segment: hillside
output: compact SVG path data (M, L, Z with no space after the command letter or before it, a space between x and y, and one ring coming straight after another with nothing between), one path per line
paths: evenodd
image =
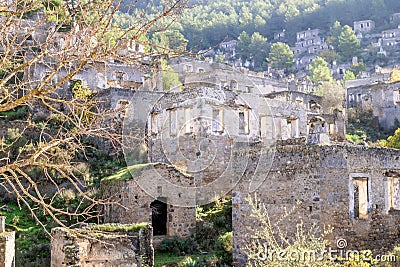
M400 1L394 0L305 0L285 0L281 1L273 0L229 0L225 1L197 0L190 1L193 8L185 10L179 20L173 25L174 29L179 30L189 42L187 47L195 50L206 49L221 42L226 37L236 39L243 30L250 34L257 32L271 40L276 32L286 28L289 44L294 45L296 32L310 28L318 28L327 33L336 20L342 24L352 26L353 21L371 19L379 25L387 25L389 15L396 12L400 12ZM163 8L160 0L144 4L136 5L135 8L140 9L146 8L147 11L154 11ZM125 0L125 5L130 2Z

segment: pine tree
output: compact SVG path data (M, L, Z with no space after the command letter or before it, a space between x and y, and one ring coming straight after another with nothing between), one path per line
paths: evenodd
M338 39L338 51L340 55L341 55L343 59L351 60L354 56L359 56L360 52L360 43L351 27L347 25L345 25L342 29L341 33Z
M271 63L273 68L281 70L289 70L293 64L293 61L294 55L290 48L287 44L279 42L272 44L270 51L267 61Z
M327 62L322 58L321 57L317 57L310 65L310 72L311 76L309 76L309 79L316 85L320 83L321 82L329 82L333 80L332 75Z

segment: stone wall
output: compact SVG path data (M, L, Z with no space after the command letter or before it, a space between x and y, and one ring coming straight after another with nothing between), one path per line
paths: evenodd
M273 92L277 92L287 90L287 83L282 82L261 76L258 76L244 73L226 64L212 63L201 61L181 58L180 60L172 60L170 63L174 70L179 73L179 79L184 84L189 84L201 82L208 82L234 91L248 93L261 93L265 94Z
M365 112L372 111L374 118L377 118L379 122L379 127L385 130L391 130L398 127L398 123L400 120L400 82L394 83L380 84L356 87L347 89L347 108L354 108L353 110L349 110L349 115L359 112Z
M263 167L264 161L259 162L256 151L253 157L253 163L249 165L243 178L233 191L233 217L234 251L235 266L244 266L245 257L243 251L243 246L250 241L252 229L259 224L251 217L251 209L246 199L249 192L249 182L256 169L261 170L258 174L265 182L257 189L256 193L260 202L265 204L271 219L274 223L285 210L296 206L297 201L301 202L292 215L284 220L280 225L282 230L287 233L290 239L295 231L296 225L302 221L307 229L315 222L322 230L324 225L331 225L334 229L333 234L328 237L332 248L336 249L336 241L340 238L347 239L348 249L370 249L374 252L389 250L395 243L399 243L400 229L398 223L400 219L400 207L398 203L400 197L398 180L394 184L396 188L390 190L389 180L398 179L400 170L400 151L382 148L357 146L286 146L277 148L271 168ZM368 185L368 192L367 213L364 217L356 215L354 193L354 180L364 178ZM388 194L393 191L397 192L393 197Z
M5 232L5 218L4 216L0 216L0 267L14 267L15 265L15 232Z
M126 227L131 227L128 225L106 225L112 229L117 229L112 231L102 231L89 228L74 230L62 228L53 228L51 232L52 236L51 245L51 267L93 267L103 266L114 267L131 267L154 266L154 250L152 244L152 228L148 226L140 229L126 232L127 231L117 230Z
M166 231L166 236L174 236L187 237L191 235L196 225L196 211L194 207L190 207L193 203L186 203L189 207L175 206L169 203L180 201L176 199L171 200L171 198L178 198L185 192L168 192L168 187L167 183L184 186L193 186L194 182L193 178L183 174L173 167L165 164L158 163L156 164L145 164L140 167L136 167L135 171L131 170L131 175L133 172L134 177L125 180L111 179L103 179L101 183L101 191L104 198L108 198L117 204L111 205L107 205L104 210L104 222L132 223L147 222L152 223L153 213L151 205L156 199L167 203L166 212L167 212ZM145 188L141 182L142 188L136 183L139 181L149 181L149 186L156 184L155 192L150 188ZM164 181L157 180L159 178Z

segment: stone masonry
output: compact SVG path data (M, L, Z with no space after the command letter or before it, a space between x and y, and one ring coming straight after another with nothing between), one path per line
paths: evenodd
M150 192L145 188L138 186L137 181L150 181L150 183L157 183L155 179L158 174L169 182L185 186L193 186L194 182L193 177L185 175L172 166L160 163L154 164L146 164L135 166L136 170L132 171L128 175L129 179L103 179L101 183L101 189L103 197L109 199L117 204L106 206L104 212L104 222L134 223L146 222L151 223L157 223L159 227L165 229L154 232L155 236L172 236L187 237L191 235L196 225L196 212L194 207L183 207L171 205L169 199L175 197L179 198L180 192L170 196L165 190L165 186L160 182L156 188L157 192ZM161 214L157 214L156 207L152 206L152 203L157 203L166 210L157 210ZM165 216L165 222L161 217ZM152 226L157 230L155 225Z
M74 230L62 228L53 228L51 234L52 234L51 247L51 267L131 267L154 266L154 250L152 244L152 227L145 226L139 230L127 231L119 230L119 228L129 227L129 225L101 225L113 230L96 230L89 228Z
M261 203L265 204L270 218L274 222L282 215L285 209L289 210L296 205L297 201L301 202L292 215L287 218L280 224L281 230L291 238L296 231L296 224L303 222L307 231L314 222L322 229L325 224L334 227L333 233L328 237L332 248L336 250L336 241L342 237L347 241L348 249L370 249L375 253L389 250L400 241L400 190L399 184L400 172L400 150L372 147L337 145L325 145L323 146L281 146L277 147L271 168L264 161L258 161L257 151L253 153L252 162L248 167L244 176L233 190L233 212L234 258L235 266L244 266L247 261L242 248L250 241L252 231L258 224L256 220L251 217L251 208L246 200L249 195L249 183L256 169L261 170L257 175L265 178L264 182L255 193Z
M6 232L5 229L5 218L4 216L0 216L0 267L14 267L15 265L15 232Z

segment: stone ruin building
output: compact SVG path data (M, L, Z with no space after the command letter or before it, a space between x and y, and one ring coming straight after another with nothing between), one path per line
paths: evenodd
M370 85L361 85L347 88L347 97L346 101L349 115L365 113L371 112L376 126L384 130L390 130L397 129L400 125L400 85L399 81L394 83L378 83Z
M151 261L151 233L159 240L165 236L189 236L194 232L196 221L195 204L206 204L210 199L209 191L219 197L227 195L233 198L234 266L243 266L247 260L242 247L250 241L249 227L258 225L250 218L251 209L247 200L249 193L255 193L268 208L271 218L275 218L301 200L293 221L284 223L284 230L291 232L301 220L309 227L313 222L321 227L325 224L333 226L335 230L329 238L333 247L338 238L346 238L349 248L379 250L388 249L399 242L400 178L400 152L392 149L352 146L345 143L345 111L339 109L329 114L320 107L321 99L271 79L251 74L244 75L226 66L184 60L172 65L183 85L164 93L160 81L149 80L146 87L146 71L117 62L92 62L75 77L108 101L110 106L119 111L117 121L121 124L123 120L138 123L143 127L130 129L143 139L143 151L132 151L133 160L123 176L102 180L101 189L104 196L122 204L105 206L104 222L129 224L143 222L151 223L153 230L148 230L146 235L107 234L103 235L114 247L107 247L102 243L72 233L64 229L54 229L52 266L98 266L99 262L108 262L109 266L123 266L129 260L140 266L139 258L144 254ZM368 107L367 101L375 101L375 113L383 127L392 127L397 113L396 101L399 94L397 84L391 84L387 90L375 85L369 88L364 95L355 89L348 88L347 103L350 108L355 102L362 107ZM299 45L311 54L317 49L327 49L316 31L299 37ZM6 266L13 266L13 233L0 233L2 240L1 256L6 255ZM25 72L27 77L39 82L47 77L51 64L40 62ZM183 188L194 187L193 192L169 191L169 184L179 185ZM130 108L141 106L141 117L136 119ZM138 186L138 181L149 181L154 185L148 188ZM140 48L133 44L124 52L140 52ZM183 206L170 203L182 202L181 198L187 193L191 196L183 201ZM71 94L70 85L61 91ZM200 187L206 188L208 192L201 191ZM148 242L143 246L137 242ZM141 160L140 153L145 154Z
M189 186L209 187L218 196L226 194L233 197L234 266L243 266L246 259L242 248L250 240L249 228L257 224L251 218L251 209L247 200L250 192L255 194L267 206L271 218L277 218L284 210L294 206L301 200L301 205L295 212L293 221L284 224L284 230L291 232L301 220L307 227L315 223L319 226L329 225L335 228L329 239L333 248L338 238L345 238L352 249L370 249L375 252L390 249L399 239L400 230L398 226L400 205L400 152L392 149L348 145L345 141L344 111L336 110L330 114L325 114L320 105L320 97L293 91L277 92L267 94L235 91L208 82L185 85L183 91L166 93L139 91L135 92L131 105L138 105L135 100L140 99L140 110L147 112L145 127L141 132L146 140L148 161L154 165L157 173L168 181ZM124 204L126 210L115 206L106 207L105 218L113 222L121 221L127 223L144 220L152 223L158 229L156 234L188 236L195 227L195 208L178 207L168 203L168 198L179 198L180 193L168 195L167 185L154 178L154 169L145 164L139 166L128 179L103 181L104 196L113 196ZM134 183L139 180L151 180L158 185L151 194L159 198L149 197ZM202 191L194 188L192 203L203 203L207 197ZM152 214L152 206L160 204L161 220ZM248 188L254 180L259 181L259 188L254 192ZM177 232L177 226L187 228ZM224 184L217 183L218 179L224 179ZM244 165L243 158L248 158ZM267 153L268 157L261 155Z
M118 205L108 205L104 210L104 221L108 223L139 223L146 222L152 225L155 246L166 236L178 236L183 238L188 237L192 234L195 228L196 220L196 212L194 207L187 207L175 206L168 204L170 196L167 192L163 192L163 188L160 184L157 189L156 198L154 198L142 189L138 187L137 181L142 179L147 180L155 180L154 169L170 182L180 184L184 186L191 186L195 183L193 177L184 174L171 165L159 163L153 164L145 164L135 165L133 170L124 170L128 179L115 179L111 177L102 180L101 185L101 191L103 196L119 203ZM130 179L133 174L135 179Z

